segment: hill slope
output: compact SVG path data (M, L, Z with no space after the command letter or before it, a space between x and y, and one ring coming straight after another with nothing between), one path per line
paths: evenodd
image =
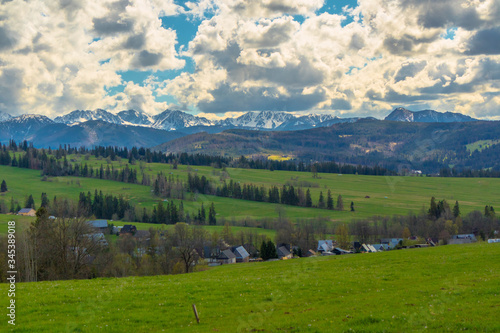
M469 245L395 251L381 253L326 257L263 263L228 265L203 272L182 275L33 283L19 283L16 290L17 320L16 329L21 332L57 332L68 331L91 332L98 330L109 332L137 331L202 332L249 332L254 331L277 332L338 332L350 330L368 332L434 331L500 331L498 317L498 282L500 278L500 244L477 243ZM195 303L202 321L197 324L191 307ZM7 285L2 283L2 293L7 293Z
M61 123L52 122L48 117L23 115L4 122L0 122L0 142L4 143L11 139L18 141L27 140L33 142L35 147L44 148L53 147L57 147L61 144L69 144L72 146L84 146L91 147L96 145L128 147L136 146L149 147L173 139L181 137L186 134L179 132L170 132L146 127L121 125L99 120L90 120L71 126Z
M472 118L469 116L458 113L448 112L443 113L432 110L412 111L402 108L396 108L393 112L386 117L385 120L395 121L410 122L432 122L434 123L439 122L443 123L454 122L464 122L477 121L477 119Z
M424 123L383 121L362 119L352 123L341 123L326 127L290 132L269 132L234 129L217 134L199 133L159 145L154 148L166 152L200 152L233 156L246 155L258 155L267 156L272 153L290 155L307 160L333 160L338 162L368 165L378 164L393 169L405 168L422 170L426 172L439 172L440 168L453 165L459 168L481 169L486 168L500 168L500 144L493 145L484 150L471 153L467 150L467 145L482 140L500 140L500 122L487 122L483 121L446 123Z

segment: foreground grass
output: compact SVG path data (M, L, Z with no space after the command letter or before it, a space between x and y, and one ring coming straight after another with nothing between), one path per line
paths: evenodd
M30 283L18 283L16 292L17 318L15 332L138 332L157 331L180 332L334 332L351 331L359 332L454 331L462 330L500 332L498 316L500 305L500 260L500 244L477 243L472 245L449 246L337 257L326 257L262 263L229 265L186 275ZM197 306L201 320L200 325L195 322L191 306L194 302ZM0 325L7 331L6 319ZM2 293L7 289L4 283Z

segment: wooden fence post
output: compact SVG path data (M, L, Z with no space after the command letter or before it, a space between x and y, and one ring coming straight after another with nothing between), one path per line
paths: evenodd
M192 304L193 309L194 313L194 314L195 315L198 325L200 321L199 318L198 312L195 304Z

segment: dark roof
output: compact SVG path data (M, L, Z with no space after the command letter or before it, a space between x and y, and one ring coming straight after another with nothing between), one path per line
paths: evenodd
M221 252L218 258L221 259L235 259L236 257L229 249Z
M243 246L241 246L233 248L233 252L237 258L246 258L250 256L249 254Z
M121 229L120 233L132 233L133 231L137 231L137 228L133 225L124 225Z
M23 208L17 213L28 213L34 209L32 208Z
M101 220L93 220L88 222L92 227L99 228L107 228L108 226L108 224L107 220L99 219Z
M278 246L277 253L278 251L278 256L283 256L281 257L289 256L291 253L283 246L279 247Z

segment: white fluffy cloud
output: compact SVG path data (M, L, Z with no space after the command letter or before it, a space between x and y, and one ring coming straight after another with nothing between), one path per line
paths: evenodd
M358 0L358 6L333 13L321 12L325 0L205 0L182 2L171 0L154 0L26 1L15 0L1 3L0 13L0 110L14 113L36 112L53 115L77 109L92 109L100 107L117 110L134 107L154 114L169 105L157 101L157 96L166 95L174 97L182 107L215 114L253 110L315 111L342 114L383 116L395 106L456 111L487 118L498 117L500 87L500 2L496 0ZM180 14L189 19L200 21L196 35L180 55L176 50L178 32L163 27L160 17ZM176 78L157 84L124 82L120 74L130 70L149 71L181 70ZM181 71L190 57L195 65L194 72Z
M108 89L123 83L118 71L135 70L152 70L181 69L184 65L184 60L178 58L175 50L176 32L162 27L159 16L176 14L177 7L172 0L102 1L21 1L16 0L2 3L0 7L0 87L5 88L0 93L0 110L16 114L30 112L36 112L51 116L77 109L92 109L109 105L120 105L123 99L121 93L113 97L109 96ZM145 101L150 97L151 91L143 91ZM127 96L131 101L134 96Z
M293 111L308 110L331 111L338 114L375 115L382 116L395 106L430 107L440 110L453 110L483 117L497 117L496 104L500 93L497 69L500 65L499 26L500 6L497 0L445 0L436 2L415 0L359 0L357 8L347 8L342 14L316 13L324 1L266 1L214 0L215 15L202 23L186 54L195 60L198 69L192 74L186 73L169 82L165 90L186 103L198 106L201 111L215 113L264 109ZM304 21L300 23L292 18L297 14L304 15ZM224 74L213 77L216 71Z

